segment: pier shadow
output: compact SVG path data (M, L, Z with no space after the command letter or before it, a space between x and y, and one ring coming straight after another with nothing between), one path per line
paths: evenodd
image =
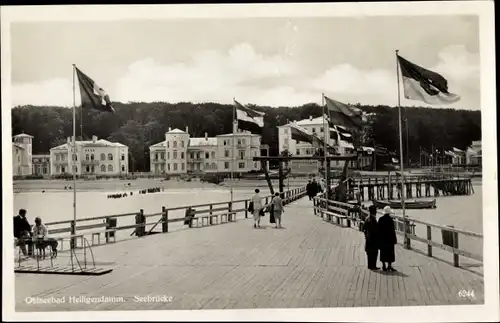
M405 278L410 276L406 274L405 273L400 271L397 268L395 272L388 271L384 271L381 269L376 271L374 271L382 275L387 276L393 276L403 277Z

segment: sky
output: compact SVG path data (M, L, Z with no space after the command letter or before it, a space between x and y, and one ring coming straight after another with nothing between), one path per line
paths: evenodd
M475 16L447 16L325 17L301 17L217 19L173 19L151 20L50 22L15 22L11 24L12 102L14 106L27 104L72 106L72 63L107 91L112 101L218 102L228 104L235 98L240 102L271 106L298 106L310 102L321 103L322 93L336 100L349 103L397 105L397 82L395 49L399 49L399 54L414 63L442 74L449 82L449 91L461 96L461 101L447 107L458 109L480 110L479 19ZM427 106L422 102L405 100L402 96L401 105Z

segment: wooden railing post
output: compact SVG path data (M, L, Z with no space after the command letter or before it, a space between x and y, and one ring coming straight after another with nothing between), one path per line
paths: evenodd
M427 249L427 253L429 257L432 257L432 247L431 243L432 239L431 226L427 225L427 238L428 242Z
M232 209L232 202L228 202L228 213L229 211L228 218L228 222L231 221L232 221L232 213L231 215Z
M140 237L144 236L145 230L145 226L140 226L138 225L145 224L144 210L142 209L140 209L139 214L138 212L135 218L135 224L137 225L135 231L136 232L136 236Z
M245 200L245 219L249 218L248 217L248 200Z
M456 249L460 248L459 247L459 240L457 231L452 233L453 241L452 239L453 247ZM453 263L455 267L459 267L459 256L454 249L453 256Z
M212 225L213 223L212 224L213 220L212 216L213 214L213 204L210 204L209 211L210 209L209 213L210 217L209 218L209 224Z
M167 208L163 206L162 209L162 231L163 233L167 233L168 231L168 210L165 209Z

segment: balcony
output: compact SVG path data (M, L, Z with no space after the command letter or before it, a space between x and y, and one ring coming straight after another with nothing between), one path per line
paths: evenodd
M83 165L98 165L99 163L99 161L97 160L82 160L81 163Z
M67 160L58 160L54 161L54 164L57 165L68 165L69 163L69 161Z

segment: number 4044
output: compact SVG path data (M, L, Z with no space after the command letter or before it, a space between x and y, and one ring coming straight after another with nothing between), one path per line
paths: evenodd
M475 295L473 290L461 290L458 292L458 296L462 298L475 298Z

